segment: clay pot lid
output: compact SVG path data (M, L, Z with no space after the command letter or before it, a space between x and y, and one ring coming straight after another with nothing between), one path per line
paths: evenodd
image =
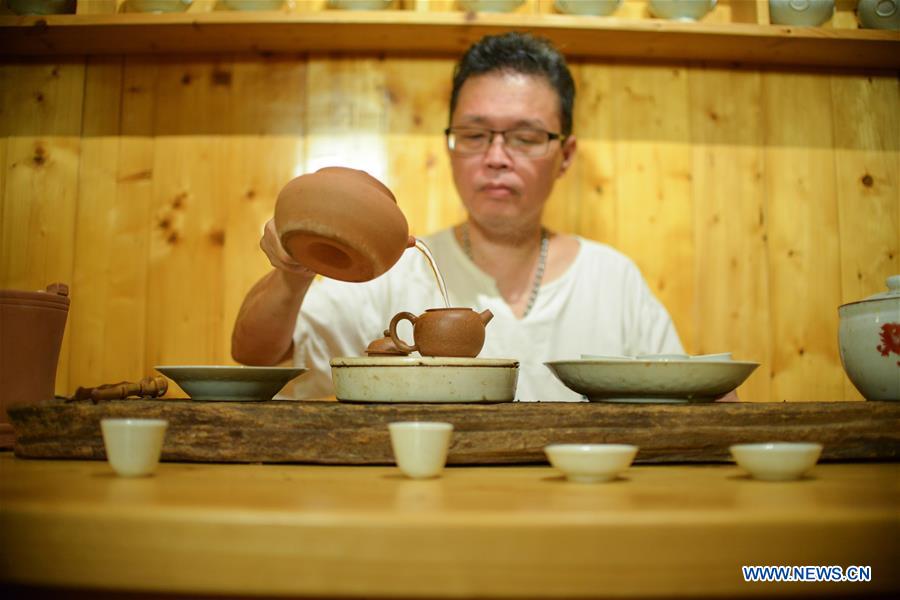
M69 292L67 284L57 283L48 285L46 291L31 291L8 289L0 289L0 303L9 304L42 305L50 307L68 308L70 301L68 294Z
M372 341L368 346L366 350L367 356L406 356L409 354L397 348L390 335L389 330L385 330L382 337Z
M886 291L880 292L858 301L851 302L841 305L841 308L854 305L885 300L900 300L900 274L889 276L886 280L886 285L888 289Z

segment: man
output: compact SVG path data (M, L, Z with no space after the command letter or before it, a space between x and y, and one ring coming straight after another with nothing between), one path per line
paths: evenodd
M518 33L484 37L466 52L454 72L447 143L455 185L468 216L465 222L425 238L446 281L452 305L494 312L480 357L520 360L517 401L582 400L581 396L561 385L542 364L547 360L579 358L581 354L622 355L684 352L668 313L653 296L633 262L608 246L548 230L541 225L543 210L555 182L570 167L578 145L571 129L575 90L573 80L562 56L548 42ZM253 287L242 307L234 329L232 351L235 360L250 364L275 364L288 358L312 370L296 385L295 396L311 398L332 395L329 361L333 356L358 356L382 332L394 314L406 310L414 313L443 305L430 269L417 252L407 252L387 274L367 283L349 283L323 279L313 284L313 274L292 260L281 247L270 220L260 245L276 268Z

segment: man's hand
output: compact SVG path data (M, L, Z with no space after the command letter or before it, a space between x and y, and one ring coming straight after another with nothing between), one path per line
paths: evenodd
M304 275L310 279L315 276L315 272L295 261L285 250L281 243L274 224L274 220L271 219L265 223L263 235L260 241L260 247L267 257L272 266L279 270L300 275Z

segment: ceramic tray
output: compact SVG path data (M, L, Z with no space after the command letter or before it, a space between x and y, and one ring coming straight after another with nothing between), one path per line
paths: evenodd
M237 366L207 366L185 365L173 366L155 366L156 370L175 381L192 400L205 401L263 401L270 400L292 379L305 372L303 368Z
M518 362L514 360L497 359L431 357L405 357L358 357L336 358L331 361L332 374L337 400L347 402L418 403L460 403L483 402L489 403L510 402L514 400L518 373Z
M632 359L622 357L618 358L552 361L545 364L566 386L593 401L635 403L670 403L709 402L736 389L759 365L754 362L726 360L703 360L670 358L662 359Z

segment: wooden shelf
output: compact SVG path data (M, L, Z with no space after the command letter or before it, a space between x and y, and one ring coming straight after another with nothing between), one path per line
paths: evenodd
M578 58L622 59L646 62L689 61L736 64L879 69L900 69L900 32L888 31L791 27L735 23L683 23L652 19L621 19L542 14L502 14L408 11L287 13L218 11L205 13L161 14L116 14L41 16L0 16L0 57L108 54L226 52L276 53L297 52L347 53L372 52L413 55L457 54L483 35L513 30L529 31L552 39L568 56Z

